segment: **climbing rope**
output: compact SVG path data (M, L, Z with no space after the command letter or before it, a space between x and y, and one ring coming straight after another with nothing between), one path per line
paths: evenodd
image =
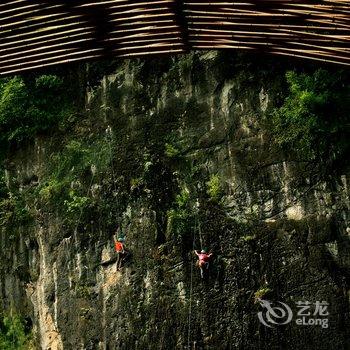
M116 179L115 170L113 158L112 144L113 138L113 133L112 128L108 125L107 129L106 130L106 137L109 147L110 156L110 160L112 175L113 185L114 191L114 195L117 196ZM120 229L120 233L123 234L122 228L121 226L122 218L120 217L117 214L117 208L115 208L114 211L114 216L116 217L118 216L118 227Z
M191 263L190 284L190 302L189 306L188 325L188 333L187 346L189 350L190 350L191 331L192 313L192 304L193 284L193 263ZM202 249L202 244L201 231L199 217L199 203L197 199L196 204L196 209L195 224L193 232L192 249L191 254L194 252L195 248L195 234L198 228L201 251Z
M188 325L188 337L187 341L188 345L187 344L188 350L190 350L190 345L191 329L192 309L192 302L193 282L193 263L191 263L190 283L190 302L189 306ZM195 228L193 232L193 238L191 256L195 248L195 237L196 225L196 221L195 224ZM196 219L197 220L198 220L197 216Z
M201 251L203 248L203 242L201 228L200 222L197 218L198 222L198 230L200 243Z
M109 146L110 156L111 168L112 172L112 176L114 188L115 193L117 193L116 184L116 179L114 169L113 155L112 148L112 144L113 136L112 129L109 125L106 130L106 138Z
M199 201L197 198L196 203L196 207L195 212L196 214L195 219L196 217L195 231L197 227L198 228L199 238L200 248L202 251L203 247L203 244L201 228L199 217L199 209L200 203L199 205Z

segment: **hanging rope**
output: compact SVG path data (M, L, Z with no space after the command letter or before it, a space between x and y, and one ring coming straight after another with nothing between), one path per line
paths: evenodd
M195 249L195 235L197 230L198 230L199 236L199 241L201 249L202 251L203 247L202 244L201 229L199 217L199 202L197 198L195 206L195 224L193 232L192 248L191 255L194 251ZM190 349L191 324L192 320L192 305L193 283L193 263L191 263L190 287L190 303L189 307L188 324L188 340L187 338L188 345L188 349Z
M199 217L199 206L200 206L198 198L197 198L196 202L195 217L196 222L195 229L199 228L198 229L199 237L200 248L202 251L203 247L203 242L202 238L201 227Z
M107 129L106 130L106 137L109 147L110 155L110 159L112 175L113 184L114 192L114 196L118 197L117 196L116 179L116 178L114 166L113 155L112 147L113 135L112 128L108 125ZM117 208L114 208L114 216L119 218L118 219L118 227L120 231L119 235L123 235L122 227L122 218L117 215Z
M189 350L190 348L190 341L191 333L192 307L192 302L193 282L193 263L191 263L190 283L190 298L188 321L188 333L187 346ZM195 249L195 239L196 223L195 221L195 227L193 231L193 237L192 246L191 257L192 255L192 254ZM196 217L196 221L198 220L197 215Z
M111 168L112 172L112 176L114 188L115 194L117 193L116 184L116 179L114 170L114 166L112 148L112 143L113 137L112 128L108 125L107 129L106 130L106 138L109 146L110 156Z
M200 244L201 250L203 250L203 241L202 237L201 228L200 222L198 219L198 229Z

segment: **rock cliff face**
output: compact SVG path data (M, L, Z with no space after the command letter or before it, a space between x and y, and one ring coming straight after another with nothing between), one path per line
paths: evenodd
M285 87L285 67L268 62L260 63L232 59L216 51L173 58L146 60L122 61L100 75L91 71L79 75L81 92L87 91L84 105L65 133L58 131L52 136L39 136L34 143L13 151L5 163L5 183L12 192L26 195L25 209L31 213L33 219L10 232L9 227L2 227L0 259L0 298L3 311L13 307L31 321L38 348L46 349L349 349L349 272L350 267L349 166L338 167L327 172L313 162L294 160L277 151L266 135L267 116L281 101ZM311 302L324 301L329 303L328 327L295 324L298 300ZM295 314L289 324L268 327L259 322L260 298L288 304ZM133 255L118 272L113 247L113 236L117 227ZM206 247L214 253L208 278L201 281L192 250Z

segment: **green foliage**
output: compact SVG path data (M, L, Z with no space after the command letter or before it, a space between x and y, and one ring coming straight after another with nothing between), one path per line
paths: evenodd
M172 231L177 235L182 235L186 233L191 227L193 220L193 211L191 207L191 199L190 192L185 186L177 196L176 196L174 205L172 209L167 212L168 221L170 225Z
M85 285L77 285L76 288L76 294L78 298L82 298L87 299L91 298L92 294L92 289Z
M81 196L77 195L74 190L70 190L69 193L69 199L64 201L64 203L66 207L69 214L74 214L82 212L88 205L90 201L89 197Z
M23 197L11 195L10 197L0 200L0 226L16 225L14 224L20 225L25 224L31 221L32 217L29 212L24 201Z
M179 156L180 155L180 151L173 145L169 143L166 143L165 146L165 155L169 158L175 158Z
M252 241L256 239L256 235L246 235L242 237L242 240L246 242Z
M25 328L23 323L20 317L16 315L11 316L7 315L0 318L0 349L5 350L27 350L32 349L31 338L30 334L26 334Z
M286 77L289 88L289 94L280 108L275 110L272 115L272 131L275 141L284 149L288 151L292 151L301 158L312 158L328 156L338 157L343 154L349 146L348 123L348 118L350 111L350 91L349 78L347 74L343 72L331 73L323 69L319 69L310 75L302 73L301 74L291 71L287 72Z
M212 200L219 200L222 195L222 189L220 179L218 175L211 175L209 180L210 181L206 182L207 189L207 193Z
M15 237L15 233L17 232L16 228L23 225L27 226L33 222L33 218L30 212L26 203L25 196L25 191L21 191L10 192L6 185L5 181L4 172L0 173L0 228L4 228L9 237Z
M255 301L256 301L263 298L265 296L272 291L271 290L271 289L267 287L263 287L261 288L254 293L254 297Z
M141 177L137 177L139 178L131 178L130 181L130 185L132 189L134 189L140 187L143 183L143 178Z
M2 226L6 226L11 222L13 217L13 213L14 203L9 199L2 199L0 203L0 225Z
M19 142L31 138L37 133L46 131L59 123L64 118L68 116L72 111L72 103L66 88L62 79L53 75L43 75L31 80L26 80L21 77L6 78L0 80L0 141L4 142L13 141Z
M64 184L63 182L60 182L56 179L52 179L48 181L47 181L43 187L39 189L39 195L41 199L45 202L49 202L61 193L63 188Z
M110 152L106 141L97 141L90 144L73 140L66 145L62 151L52 156L51 170L49 168L49 173L38 190L39 197L43 202L60 205L63 201L67 209L71 213L75 211L76 207L83 207L86 203L86 197L78 196L76 192L70 190L72 182L79 180L81 177L91 173L92 168L100 172L105 171L110 161Z
M82 174L88 167L92 165L92 157L91 150L85 145L81 141L71 140L65 147L61 153L57 154L54 158L54 163L58 166L55 175L58 179L68 178L67 177L68 174L73 174L78 176Z
M176 196L175 201L177 208L182 209L186 208L188 205L190 201L190 192L187 187L183 187L179 195Z
M0 169L0 198L2 198L7 197L8 193L8 191L5 179L5 173L3 169Z

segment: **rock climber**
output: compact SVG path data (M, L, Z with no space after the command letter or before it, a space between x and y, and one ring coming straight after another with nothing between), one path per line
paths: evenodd
M201 278L204 278L204 272L208 270L209 268L209 261L213 254L211 253L208 254L206 250L204 249L203 249L199 252L196 250L194 251L195 253L198 257L198 267L200 268L201 274Z
M115 250L117 254L117 271L119 271L124 260L125 260L129 253L125 246L125 238L121 237L120 237L116 240L115 245Z

